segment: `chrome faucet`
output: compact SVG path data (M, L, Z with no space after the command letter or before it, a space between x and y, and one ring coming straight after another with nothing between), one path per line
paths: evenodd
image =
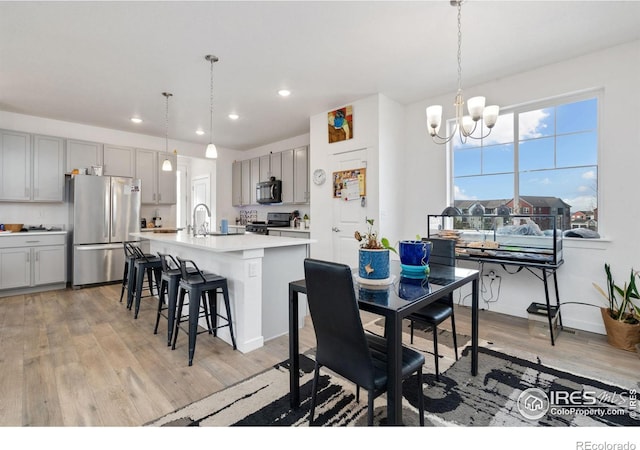
M194 207L193 214L193 229L192 227L194 237L198 235L197 229L196 216L196 212L199 207L202 206L204 207L207 213L207 217L211 219L211 213L207 205L203 203L199 203ZM204 235L207 232L203 232Z

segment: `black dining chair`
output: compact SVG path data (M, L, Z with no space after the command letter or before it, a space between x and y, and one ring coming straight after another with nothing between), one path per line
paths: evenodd
M431 326L433 330L433 334L435 365L435 379L439 381L439 371L438 334L437 326L449 318L451 319L451 324L456 362L458 360L457 339L456 335L454 311L453 298L453 294L449 293L446 297L439 299L433 303L408 316L408 318L411 322L410 327L410 341L413 345L414 329L414 322L424 323ZM450 239L433 238L429 239L423 238L424 241L430 241L433 243L429 259L429 263L450 266L455 266L455 241Z
M313 425L320 367L325 367L368 391L368 426L373 425L373 400L387 390L387 366L386 339L375 335L365 334L362 324L357 300L355 295L351 270L347 265L307 258L304 262L307 298L317 342L315 365L309 421ZM402 351L402 377L406 378L415 372L421 385L424 356L418 352L403 346ZM419 395L420 426L424 425L424 410L423 395Z

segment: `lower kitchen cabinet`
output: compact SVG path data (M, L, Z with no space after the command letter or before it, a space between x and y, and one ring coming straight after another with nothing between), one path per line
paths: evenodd
M1 236L0 241L0 296L19 294L24 287L25 292L40 290L63 288L66 284L66 234L18 234L17 232L15 236Z

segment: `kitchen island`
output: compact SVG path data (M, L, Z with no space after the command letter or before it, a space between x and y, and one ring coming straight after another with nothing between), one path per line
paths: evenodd
M284 334L288 333L288 283L304 277L303 261L307 254L307 246L314 240L291 237L268 236L256 234L240 234L193 236L183 231L175 233L134 233L133 235L149 242L151 253L164 253L194 261L200 269L216 273L227 278L228 282L235 335L238 350L245 353L263 346L264 342ZM231 343L228 328L222 328L217 335L227 342ZM302 327L307 308L301 308L299 322Z

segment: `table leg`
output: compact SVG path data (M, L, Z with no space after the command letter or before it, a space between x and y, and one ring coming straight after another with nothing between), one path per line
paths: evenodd
M387 325L387 350L388 354L387 369L388 378L387 401L387 425L402 425L402 325L402 319L393 316L384 318Z
M552 317L550 301L549 295L548 284L546 269L542 268L542 275L544 287L546 304L547 310L547 316L550 333L550 337L552 346L554 346L555 342L553 332Z
M299 339L298 316L298 293L290 284L289 289L289 352L290 374L290 404L292 408L298 408L300 405L299 380Z
M557 307L558 319L561 330L563 326L562 321L560 303L559 296L559 292L557 278L557 268L553 273L554 284L555 290L556 305Z
M479 321L479 304L478 281L478 277L472 280L472 324L471 322L472 346L471 373L474 377L478 372L478 351L479 339L478 335Z

